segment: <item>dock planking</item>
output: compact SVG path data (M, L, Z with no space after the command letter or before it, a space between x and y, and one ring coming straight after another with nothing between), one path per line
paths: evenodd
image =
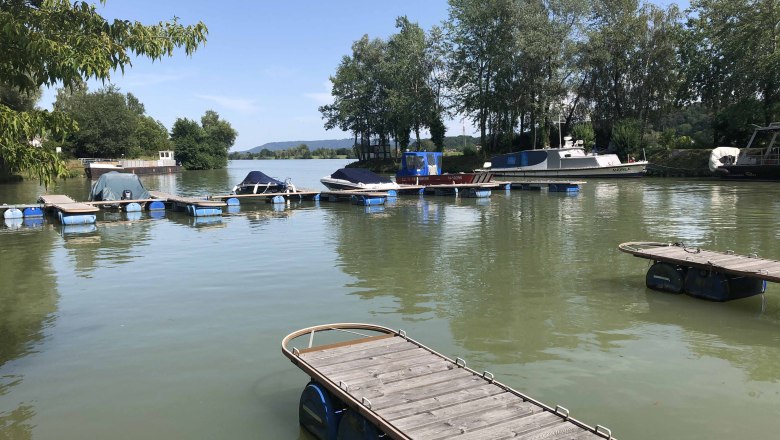
M94 206L80 202L77 202L68 196L66 195L39 195L39 201L43 203L48 208L54 208L66 214L89 214L99 212L98 208Z
M747 276L772 282L780 282L780 261L749 256L739 255L729 252L710 251L697 248L690 248L680 245L660 243L630 242L619 245L620 250L641 258L710 270L715 270L722 273L733 275Z
M282 344L283 353L317 382L322 384L334 395L393 439L438 439L489 440L506 438L521 439L587 439L612 438L610 432L602 427L593 428L569 417L568 412L560 407L553 409L494 380L490 373L479 373L466 367L463 361L450 359L407 337L404 333L366 324L335 324L300 330L286 337ZM288 347L290 341L307 335L311 346L316 332L334 330L351 331L357 329L382 332L383 336L367 337L334 344L298 349Z
M200 198L178 196L163 192L157 191L149 191L149 192L153 199L184 205L192 205L200 207L223 207L227 204L223 201L207 200Z

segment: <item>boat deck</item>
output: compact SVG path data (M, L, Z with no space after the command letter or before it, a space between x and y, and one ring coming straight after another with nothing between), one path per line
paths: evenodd
M570 417L567 410L561 407L551 408L496 381L490 372L479 373L468 368L462 359L452 360L407 337L404 332L367 324L332 324L300 330L287 336L282 343L283 353L296 365L325 387L335 396L393 439L435 439L488 440L508 438L529 439L587 439L612 438L609 430L600 426L593 428ZM327 345L312 346L315 332L340 331L364 337ZM290 343L298 337L301 343L308 339L309 347L304 349L290 348Z
M725 252L709 251L696 248L689 248L681 244L646 242L629 242L618 245L619 250L641 258L670 263L688 267L694 267L712 270L722 273L760 279L772 282L780 282L780 261L761 258L754 256L737 255L729 251Z
M40 195L39 200L48 208L54 208L66 214L89 214L99 212L97 207L81 202L77 202L68 196L66 195Z

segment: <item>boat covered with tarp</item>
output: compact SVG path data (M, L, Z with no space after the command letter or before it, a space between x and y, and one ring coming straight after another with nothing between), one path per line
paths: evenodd
M89 201L109 201L132 200L143 200L151 198L149 193L142 183L137 175L129 173L122 173L113 171L101 175L93 185L89 197Z
M324 177L320 180L323 185L332 190L354 190L377 191L398 190L400 186L387 177L379 175L367 169L361 168L342 168L328 176Z
M282 181L269 176L260 171L252 171L239 183L232 190L234 194L264 194L290 192L296 192L295 186L291 183L289 179Z

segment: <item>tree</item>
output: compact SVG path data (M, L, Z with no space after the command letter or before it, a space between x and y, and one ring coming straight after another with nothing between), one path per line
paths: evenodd
M64 151L76 157L101 157L114 158L126 156L130 157L133 149L137 148L138 142L135 136L138 125L139 116L129 107L127 98L114 86L109 86L92 93L82 92L71 94L59 94L55 106L78 124L80 130L67 134L62 144Z
M212 110L207 110L201 120L201 125L194 121L186 118L177 119L172 129L171 139L175 147L176 154L178 159L186 169L195 170L217 169L227 167L228 152L234 143L238 133L232 127L229 122L220 119L218 113Z
M13 87L24 93L38 90L42 85L51 86L60 83L67 88L85 79L109 80L112 73L132 65L131 55L142 56L155 60L172 55L175 48L183 47L187 55L191 55L205 41L208 30L202 22L189 26L181 25L177 19L152 25L117 19L110 23L97 13L95 6L82 1L56 0L0 0L0 53L4 54L0 66L0 83ZM33 138L62 137L77 130L77 123L60 112L29 109L17 110L0 102L0 159L10 171L28 171L49 184L57 177L65 175L65 167L54 151L32 146L30 142Z
M780 118L780 31L778 25L780 21L780 4L774 1L731 0L727 1L693 0L686 28L683 55L686 74L686 88L683 95L685 103L703 102L714 116L712 145L724 145L738 141L744 141L743 127L737 127L737 120L741 124L759 123L768 124Z

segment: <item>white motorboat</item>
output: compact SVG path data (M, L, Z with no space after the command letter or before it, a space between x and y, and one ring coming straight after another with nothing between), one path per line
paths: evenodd
M638 161L631 159L626 163L622 163L616 154L608 154L586 153L579 141L576 145L568 138L563 148L548 148L515 152L492 157L490 162L485 163L484 169L479 171L492 171L494 175L494 180L511 180L515 178L543 177L548 178L571 177L641 177L646 173L648 162L644 160Z

